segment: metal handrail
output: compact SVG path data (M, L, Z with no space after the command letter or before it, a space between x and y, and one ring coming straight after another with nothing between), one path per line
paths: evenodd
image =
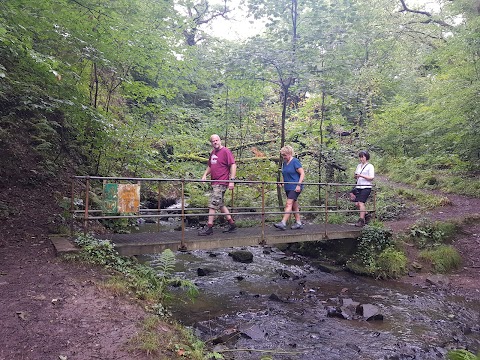
M73 223L78 217L75 215L83 213L83 228L85 233L88 232L88 222L91 220L110 219L131 218L153 218L178 217L182 219L182 246L184 246L185 234L185 219L189 217L209 216L208 212L201 212L209 209L207 208L185 208L185 183L212 183L217 181L209 180L190 179L180 178L152 178L85 176L73 176L71 190L71 230L72 236L74 227ZM180 183L181 187L181 204L180 208L172 209L160 209L161 189L159 185L158 189L158 209L139 209L138 214L110 215L104 215L96 216L93 214L104 213L102 209L90 209L89 200L90 187L92 180L110 181L119 182L124 181L141 183L144 182L157 182ZM327 231L327 226L329 214L334 213L351 213L358 212L361 210L344 209L340 209L338 204L339 194L338 188L351 187L357 185L352 183L333 183L303 182L303 186L318 186L324 189L324 205L302 205L303 208L312 209L299 211L302 214L320 214L322 211L324 215L324 226L325 236L328 236ZM265 202L266 188L268 185L277 187L280 184L285 184L288 182L264 181L234 180L235 185L261 185L261 207L236 207L241 211L234 211L235 189L231 190L231 215L252 215L261 216L262 232L262 242L265 237L265 229L266 215L275 215L284 214L284 211L268 211L272 209L278 209L278 206L266 206ZM85 198L84 209L75 209L75 180L85 180ZM375 185L373 185L373 209L368 210L375 218L376 210L376 196ZM334 205L329 205L332 187L335 191ZM151 214L163 211L167 211L171 212L167 214ZM248 209L261 211L247 211L243 211ZM291 214L296 213L292 211Z

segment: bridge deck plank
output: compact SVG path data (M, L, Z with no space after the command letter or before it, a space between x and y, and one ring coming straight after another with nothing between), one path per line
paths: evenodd
M265 226L262 237L262 227L239 228L233 233L223 233L221 228L214 228L214 234L207 236L197 236L198 229L185 228L185 244L187 250L208 249L245 246L270 245L284 243L346 239L356 239L360 234L362 229L349 224L337 225L333 224L307 225L302 229L281 231L270 225ZM112 241L120 254L125 256L158 253L168 248L174 251L179 250L182 238L182 231L171 231L149 232L126 234L106 234L98 237Z

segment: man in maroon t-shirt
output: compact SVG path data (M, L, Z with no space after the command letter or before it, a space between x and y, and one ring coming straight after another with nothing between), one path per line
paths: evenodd
M208 224L198 232L199 237L213 234L213 225L216 212L218 209L225 215L229 224L223 232L233 232L237 229L235 223L227 208L224 203L224 194L227 188L231 190L234 188L234 182L236 174L236 166L234 157L230 150L222 145L220 137L216 134L212 134L210 139L213 149L210 155L207 167L201 179L205 181L209 173L212 181L212 192L210 196L208 207L209 207Z

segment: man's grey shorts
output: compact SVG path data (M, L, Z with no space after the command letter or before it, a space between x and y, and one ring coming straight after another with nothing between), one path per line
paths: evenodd
M208 207L213 209L218 210L223 206L225 206L224 203L224 194L227 189L227 186L221 185L213 185L212 188L212 192L210 196Z

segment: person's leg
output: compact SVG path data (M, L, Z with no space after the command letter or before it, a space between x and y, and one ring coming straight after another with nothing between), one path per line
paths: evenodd
M228 233L235 232L237 228L235 222L228 209L225 205L224 202L224 196L226 189L226 187L222 194L220 206L220 210L225 217L229 224L223 231L224 233Z
M365 219L366 209L365 203L361 202L358 202L358 207L360 211L360 219Z
M209 213L207 225L210 227L213 227L216 211L214 208L209 208Z
M296 222L299 224L301 223L300 210L299 206L298 201L294 201L292 206L292 210L293 210Z
M287 201L284 210L284 215L282 219L282 223L285 224L286 224L291 214L292 208L293 208L294 200L292 199L287 199Z
M202 236L209 235L213 234L213 228L216 212L220 207L223 203L222 202L222 189L218 186L212 186L212 192L210 196L208 207L209 207L207 225L203 229L199 230L198 235Z

